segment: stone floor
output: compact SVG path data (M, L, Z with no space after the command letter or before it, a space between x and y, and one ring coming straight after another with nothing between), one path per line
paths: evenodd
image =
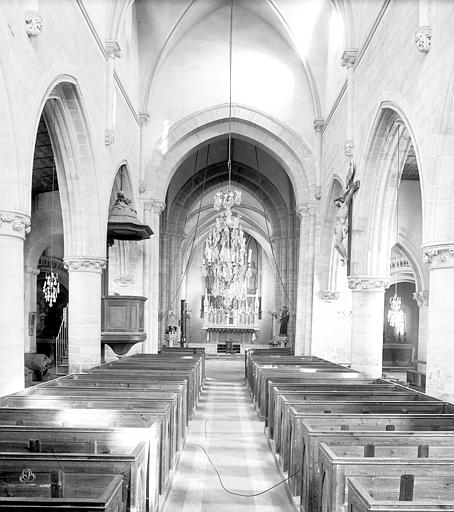
M258 511L263 512L290 512L292 509L283 484L257 497L244 497L232 495L223 490L216 474L201 446L205 448L221 476L224 486L231 491L244 494L252 494L261 492L279 482L281 478L278 473L263 430L263 423L258 421L256 413L244 380L244 357L225 357L206 360L207 379L196 414L190 425L188 438L163 512L221 512L225 511L234 512Z

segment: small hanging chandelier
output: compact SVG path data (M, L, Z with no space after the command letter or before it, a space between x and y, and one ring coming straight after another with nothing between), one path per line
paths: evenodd
M45 281L43 285L43 292L45 300L49 305L50 308L56 301L58 295L60 291L60 287L58 274L52 271L46 273Z
M46 272L44 283L42 288L45 300L49 305L51 308L56 301L56 300L60 291L59 276L57 272L53 272L53 250L54 228L54 204L55 186L54 188L55 180L55 157L53 154L52 181L52 189L51 212L51 238L50 261L50 272ZM54 126L55 128L55 102L53 116Z
M405 317L404 312L401 308L402 301L400 296L397 295L397 281L398 277L396 273L395 279L396 279L395 283L394 294L390 299L390 308L388 311L387 319L390 326L394 328L394 333L400 336L404 334L405 326ZM397 163L397 180L396 203L396 237L398 242L399 229L398 224L398 202L399 184L400 162L400 127L398 124Z
M247 281L251 276L251 257L246 254L246 239L238 217L232 214L232 206L241 204L241 192L231 190L232 146L232 47L233 11L233 0L232 0L230 16L229 61L229 123L227 168L228 172L228 185L227 190L215 192L214 201L214 207L216 211L224 210L216 219L215 224L208 236L205 243L204 256L202 263L202 275L211 277L213 295L222 297L225 303L230 304L233 299L245 300L247 289Z

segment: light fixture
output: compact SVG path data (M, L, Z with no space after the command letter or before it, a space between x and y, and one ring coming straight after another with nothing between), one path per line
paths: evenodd
M238 217L232 214L232 206L241 204L241 192L238 190L232 191L231 186L232 160L232 45L233 23L233 0L232 0L230 16L229 53L229 115L227 168L228 172L228 186L226 190L216 192L214 199L214 207L216 211L223 210L220 215L216 218L215 225L210 232L206 240L202 265L202 272L205 277L209 276L212 283L211 291L214 296L221 297L225 306L229 306L233 300L245 301L247 291L247 281L251 276L251 251L247 255L246 246L246 239Z
M399 337L404 334L405 326L405 320L404 311L401 309L402 301L401 297L397 293L397 284L398 276L396 273L395 280L394 294L390 299L390 308L387 317L389 325L394 329L394 333L398 335ZM398 242L399 231L398 222L398 206L399 184L400 162L400 125L398 125L397 132L397 175L396 198L396 242Z
M56 301L56 300L60 291L59 277L58 273L53 271L53 251L54 229L54 211L55 181L55 156L53 153L52 164L52 188L51 211L51 237L50 260L50 272L46 272L44 283L42 288L45 300L51 308ZM55 109L55 104L54 102L53 115L53 119L54 133L55 131L55 116L56 118ZM58 100L54 100L55 103Z

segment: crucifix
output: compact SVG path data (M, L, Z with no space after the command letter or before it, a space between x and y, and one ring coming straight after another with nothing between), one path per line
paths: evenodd
M335 247L341 257L342 264L345 265L347 262L347 274L350 270L351 241L352 205L353 195L359 188L360 184L359 180L354 181L355 171L355 165L351 161L347 175L347 185L344 194L335 199L334 202L338 209L336 213L336 220L334 228L335 242ZM344 239L348 236L348 247L345 248L344 243Z

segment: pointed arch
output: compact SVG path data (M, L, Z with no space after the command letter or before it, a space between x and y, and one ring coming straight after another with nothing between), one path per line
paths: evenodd
M301 136L273 117L254 109L234 104L232 114L232 136L251 142L272 156L285 170L292 184L298 205L306 205L315 195L316 182L315 169L315 158L309 145ZM145 176L147 189L151 191L153 197L163 201L170 181L178 168L187 155L208 142L227 135L229 129L228 116L229 112L228 104L211 107L188 116L171 127L167 135L159 140L154 146L154 151L146 163Z
M420 144L414 128L415 124L410 122L408 117L395 101L386 100L380 104L368 138L366 149L359 163L357 175L362 183L353 212L351 270L351 275L365 275L388 276L390 255L392 240L392 229L397 198L397 193L406 156L412 144L414 148L420 177L422 201L422 229L424 230L425 213L424 204L424 177L419 150ZM399 161L399 169L396 168Z
M105 252L104 235L107 215L102 206L98 191L96 168L91 136L84 105L76 79L66 74L55 78L48 87L39 106L35 119L35 139L40 118L43 114L48 129L55 161L62 212L65 249L65 257L82 255L103 256ZM26 192L26 197L30 198L33 163L34 143L30 153Z

